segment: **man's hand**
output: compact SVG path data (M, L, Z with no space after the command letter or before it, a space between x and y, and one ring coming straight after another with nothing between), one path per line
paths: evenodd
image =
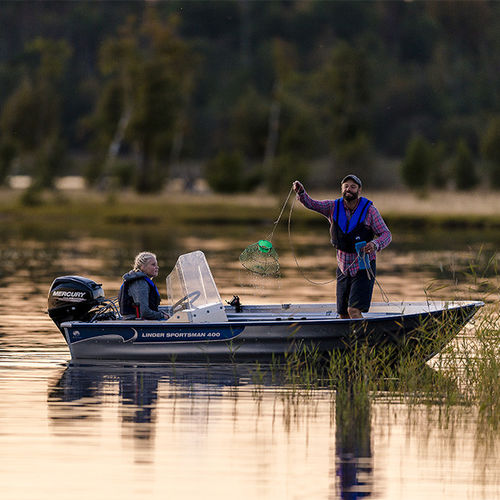
M293 184L293 188L295 192L299 195L303 193L305 189L303 185L298 181L294 181Z
M362 250L367 254L375 253L377 249L375 243L372 241L368 243L367 244Z

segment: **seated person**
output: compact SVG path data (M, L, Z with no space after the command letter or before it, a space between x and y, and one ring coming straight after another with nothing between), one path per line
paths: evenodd
M157 261L156 255L150 252L141 252L135 257L134 268L123 276L123 283L120 289L118 297L121 315L126 319L136 318L154 320L168 319L168 314L164 312L159 311L160 299L160 294L156 286L152 280L158 275L159 267Z

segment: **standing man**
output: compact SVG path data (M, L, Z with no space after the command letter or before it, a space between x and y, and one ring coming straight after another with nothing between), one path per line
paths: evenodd
M376 253L389 245L392 238L390 231L380 214L371 201L361 196L362 182L356 175L349 174L341 181L341 191L342 199L318 201L311 198L307 193L303 185L298 181L293 182L293 189L297 193L299 201L307 208L323 215L329 220L332 245L337 249L337 311L341 318L346 319L362 318L362 313L369 310L374 286L376 270ZM367 244L361 249L369 258L370 269L360 269L358 256L355 247L356 243L363 241Z

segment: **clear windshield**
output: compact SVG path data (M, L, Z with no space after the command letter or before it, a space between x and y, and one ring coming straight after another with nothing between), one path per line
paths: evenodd
M195 251L190 253L181 255L171 273L167 276L166 280L168 300L172 306L179 302L185 304L184 308L201 308L210 305L223 304L204 254L202 251Z

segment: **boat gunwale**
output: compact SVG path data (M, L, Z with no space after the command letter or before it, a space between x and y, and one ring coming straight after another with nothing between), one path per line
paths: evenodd
M454 306L405 314L404 312L382 313L373 312L362 318L341 318L336 315L310 318L304 317L297 318L287 317L279 317L271 320L267 317L259 317L254 313L234 312L235 319L228 317L228 321L199 323L191 322L168 322L164 320L145 320L137 319L119 320L121 319L89 322L77 321L69 321L61 324L61 328L74 328L79 327L98 328L114 326L119 327L160 327L168 329L183 328L202 328L252 326L291 325L299 323L309 325L331 323L339 324L363 322L377 323L398 318L407 320L422 316L434 316L441 313L470 309L478 309L485 305L482 301L442 302ZM243 315L247 314L247 318Z

